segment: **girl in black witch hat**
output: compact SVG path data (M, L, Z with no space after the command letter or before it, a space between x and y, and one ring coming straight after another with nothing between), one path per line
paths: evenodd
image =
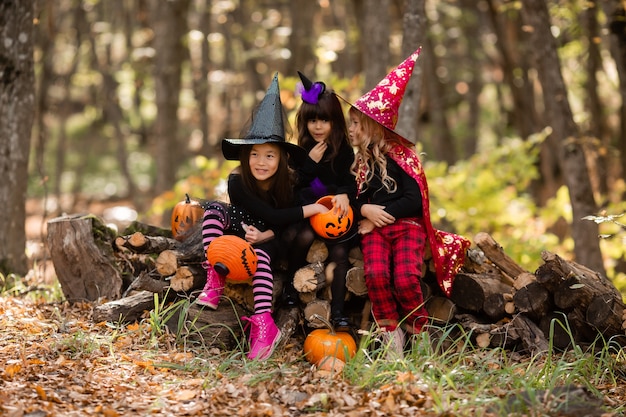
M281 334L272 317L273 277L271 262L279 250L279 239L275 239L287 225L327 210L322 204L294 205L292 176L288 164L301 162L306 155L302 148L286 141L277 75L275 75L266 95L254 115L249 130L242 139L224 139L221 144L224 157L229 160L239 160L241 164L228 178L228 189L230 204L215 201L206 205L202 226L202 237L205 253L213 240L224 234L237 235L252 244L257 256L257 268L252 280L254 303L254 315L241 318L251 324L250 330L248 358L263 360L270 357L280 338ZM216 309L224 288L226 273L220 264L212 265L206 261L207 283L195 302Z

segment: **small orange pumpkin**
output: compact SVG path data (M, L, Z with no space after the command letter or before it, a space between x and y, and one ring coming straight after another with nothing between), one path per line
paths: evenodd
M171 219L171 229L173 237L177 240L180 241L184 240L186 234L193 225L199 220L203 218L204 210L198 201L192 200L188 194L185 194L185 200L176 204L173 209Z
M346 332L336 332L333 327L328 321L317 314L311 317L321 320L327 327L326 329L317 329L312 331L306 338L303 347L306 360L312 364L319 365L324 358L333 357L345 362L356 354L356 343L352 336Z
M310 223L315 232L320 236L327 239L336 239L342 237L350 231L354 221L354 214L351 206L346 216L340 216L336 213L334 213L332 201L333 195L329 195L319 199L316 203L324 205L328 208L327 212L317 214L310 217Z
M243 239L234 235L223 235L214 239L209 245L206 252L207 261L214 267L216 271L229 280L237 282L247 282L252 278L256 271L258 259L256 253L251 245Z

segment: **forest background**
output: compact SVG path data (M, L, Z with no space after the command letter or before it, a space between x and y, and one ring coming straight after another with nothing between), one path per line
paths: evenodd
M419 46L423 49L402 106L398 129L418 146L429 181L433 222L440 228L469 236L488 231L514 260L532 272L541 263L541 250L553 251L607 275L626 295L626 263L623 226L626 154L626 25L623 1L543 0L320 0L314 1L264 0L122 0L118 1L80 0L35 1L0 2L0 175L0 202L0 275L14 279L45 263L45 221L61 214L92 211L120 227L134 219L168 228L170 209L187 194L202 199L223 198L225 178L234 165L221 158L220 139L238 136L276 71L279 75L282 100L291 122L300 101L295 93L298 69L313 80L321 80L349 101L354 101ZM27 216L38 213L34 234L26 232Z

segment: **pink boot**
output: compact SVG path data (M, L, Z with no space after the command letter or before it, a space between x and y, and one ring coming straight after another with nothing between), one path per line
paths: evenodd
M208 307L212 309L217 309L220 299L224 289L225 279L217 273L211 264L204 261L203 265L207 270L207 280L202 292L198 297L196 301L197 303Z
M247 355L249 359L267 360L272 354L281 337L281 333L275 324L270 312L264 312L266 313L256 314L249 317L242 317L243 320L248 321L251 325L249 342L250 344L250 351Z

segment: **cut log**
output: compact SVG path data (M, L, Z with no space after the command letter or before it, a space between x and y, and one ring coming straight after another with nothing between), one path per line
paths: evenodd
M354 267L349 269L346 275L346 287L350 293L359 296L366 296L368 291L365 281L364 273L364 269L361 267Z
M513 300L517 311L524 313L533 320L537 321L553 309L552 297L548 290L538 282L534 281L519 289L514 293Z
M317 292L313 291L314 292L298 293L298 294L300 301L305 305L317 299Z
M114 231L106 226L99 218L92 216L75 215L58 217L47 222L47 243L56 274L65 298L71 302L88 300L93 301L103 298L114 300L121 296L123 283L121 269L116 265L113 253Z
M308 292L315 292L322 288L326 285L326 278L324 272L324 263L318 262L303 267L296 271L293 280L294 288L299 292L307 293Z
M136 232L132 234L124 236L118 236L115 240L116 247L120 249L125 247L135 253L159 253L165 250L171 250L179 247L180 243L174 239L162 236L147 236L140 232Z
M490 346L491 342L491 334L489 333L481 333L483 334L478 334L476 337L476 343L478 347L482 348L486 348Z
M130 285L124 292L123 297L125 297L133 291L147 291L153 293L163 294L165 290L169 284L165 281L160 279L161 277L156 274L151 274L143 270L139 275Z
M449 299L444 297L437 296L433 296L428 298L426 302L425 307L429 314L429 317L435 321L439 325L448 323L452 319L456 313L456 307L454 303Z
M286 309L282 309L278 311L276 319L276 326L280 329L281 333L281 339L279 343L279 347L284 347L291 338L300 322L301 316L301 310L298 308L290 308Z
M195 290L202 289L207 279L206 270L198 266L190 265L179 267L171 278L170 283L170 288L177 292L189 293Z
M483 308L484 312L490 319L494 321L498 321L507 316L506 305L506 301L504 295L498 293L494 293L487 296L484 303Z
M176 271L179 267L178 259L179 255L176 251L172 250L163 250L158 256L155 263L157 271L160 275L164 277L168 277L176 273Z
M326 265L326 266L324 270L325 278L325 287L330 288L332 284L332 282L334 278L334 271L336 267L336 263L335 262L331 262Z
M249 284L239 284L235 285L227 281L225 285L224 291L222 297L227 300L231 300L233 302L243 307L248 310L253 309L253 302L251 305L249 300L252 298L253 300L253 294L251 297L252 289Z
M323 241L316 239L311 246L307 254L306 260L309 264L320 263L324 263L328 257L328 251L327 247Z
M515 280L513 284L513 287L517 290L518 290L532 283L537 281L536 277L535 275L528 272L523 272L515 278Z
M474 241L479 248L484 252L486 257L492 262L501 270L512 279L514 279L520 274L526 271L512 260L509 256L505 254L503 249L489 234L481 232L475 236Z
M358 244L350 249L348 257L349 257L349 262L354 266L363 266L363 254Z
M542 317L539 322L539 326L543 332L546 338L552 341L553 346L558 349L566 349L571 347L579 337L576 333L574 328L569 325L569 320L565 313L555 311L548 313Z
M148 224L137 221L133 221L123 232L122 235L130 235L136 232L139 232L147 236L161 236L169 238L173 237L171 230Z
M514 328L516 333L520 336L520 340L524 347L532 356L543 355L549 351L549 343L541 329L529 318L522 314L517 314L513 319L510 326Z
M625 310L623 303L611 296L603 295L594 297L586 311L586 321L592 326L605 336L609 337L621 334L621 330L623 322L622 318Z
M557 307L566 310L577 308L584 312L596 297L601 297L605 299L613 299L617 304L622 304L622 296L615 286L605 277L600 274L572 261L567 261L555 254L544 251L541 258L546 262L543 266L541 278L537 275L537 280L543 283L548 288L554 288L554 302Z
M308 303L305 307L303 311L305 319L309 327L318 328L323 328L327 326L320 320L314 319L315 315L318 315L325 319L329 321L331 316L330 311L330 303L326 300L317 299Z
M141 291L118 300L114 300L94 307L92 317L93 321L97 323L102 322L110 322L115 323L120 322L124 323L133 322L141 318L144 312L154 310L155 294L147 291Z
M474 312L482 312L486 301L491 294L498 294L509 293L513 290L511 286L502 282L499 276L459 273L455 278L450 299L462 308Z
M246 313L236 304L221 301L216 310L204 308L194 303L179 302L171 319L167 321L167 325L171 332L184 338L201 342L204 346L230 350L234 348L245 350L243 347L245 342L242 325L240 317Z

